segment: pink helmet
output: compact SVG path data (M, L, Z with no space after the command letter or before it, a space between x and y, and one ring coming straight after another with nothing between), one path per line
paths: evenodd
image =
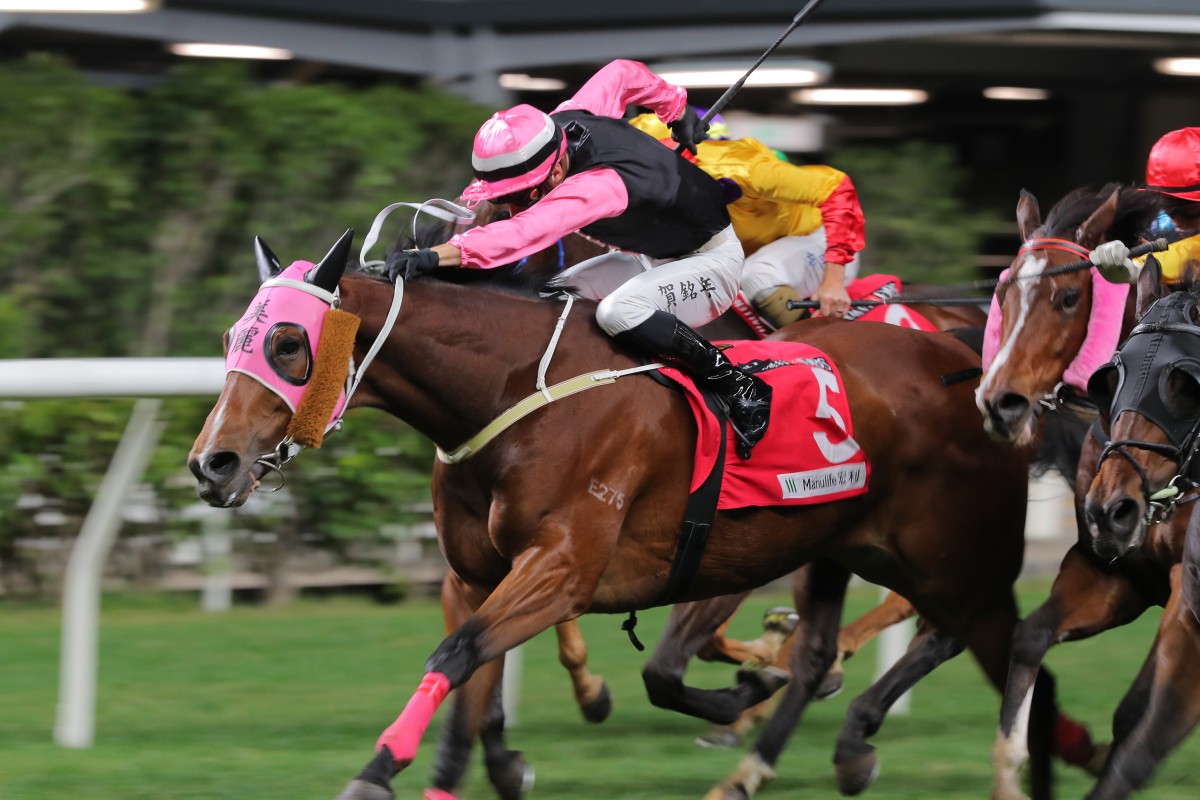
M507 110L498 112L482 125L475 137L472 155L472 166L476 179L463 192L463 199L471 203L491 199L536 186L546 179L555 163L565 148L565 138L562 131L548 115L527 104L521 104Z
M1156 191L1190 201L1200 201L1200 127L1187 127L1167 133L1158 140L1152 148L1147 161L1146 176L1147 188Z

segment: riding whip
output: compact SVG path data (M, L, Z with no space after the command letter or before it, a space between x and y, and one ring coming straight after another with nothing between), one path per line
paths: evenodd
M790 33L801 25L822 0L811 0L800 10L786 29L751 66L742 77L729 87L715 103L701 116L701 121L707 124L725 107L732 98L742 87L753 71L759 67L771 53L773 53ZM685 149L685 145L681 143L676 150L678 154Z

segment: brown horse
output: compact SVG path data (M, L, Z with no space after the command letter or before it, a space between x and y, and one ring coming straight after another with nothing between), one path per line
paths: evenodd
M1035 198L1023 191L1017 207L1018 228L1025 244L1010 268L1010 280L996 290L1002 316L999 352L981 381L977 400L988 430L998 439L1022 444L1032 438L1044 407L1063 404L1063 379L1086 341L1093 302L1094 278L1088 269L1058 270L1079 262L1089 249L1108 239L1119 238L1132 245L1157 212L1158 195L1110 185L1099 189L1079 189L1061 198L1043 221ZM1021 799L1020 768L1025 758L1024 732L1028 715L1027 700L1047 650L1055 643L1085 638L1131 621L1152 605L1166 603L1170 592L1169 574L1183 543L1184 523L1179 521L1153 526L1140 550L1117 562L1097 557L1088 540L1082 500L1094 473L1102 442L1094 436L1086 437L1081 454L1075 484L1077 522L1080 540L1066 553L1048 599L1020 623L1015 636L1013 654L993 756L995 800ZM1134 317L1132 299L1124 307L1123 336ZM1069 408L1079 408L1086 401L1070 394L1065 400ZM1119 740L1124 729L1119 710L1114 732Z
M773 663L781 675L787 670L796 615L785 609L769 609L764 617L764 634L753 642L728 639L725 633L737 605L695 655L702 660L763 667ZM892 592L882 604L841 629L838 636L837 657L815 695L819 699L838 694L844 682L844 662L888 627L911 617L915 612L911 603ZM611 699L605 682L587 670L586 645L573 621L556 626L561 661L571 675L575 696L586 721L601 722L611 711ZM511 274L543 275L549 278L571 265L605 252L605 247L576 233L504 270ZM978 304L948 305L917 303L909 306L939 330L961 334L981 333L987 317ZM730 724L716 726L696 740L704 746L729 747L738 745L744 736L768 714L769 699L750 708ZM453 786L466 769L469 741L464 735L444 736L435 769L443 785ZM732 308L699 330L711 340L758 338L760 334ZM420 244L426 246L447 240L457 229L438 220L425 219L417 231ZM508 210L486 202L476 205L474 226L508 218ZM807 577L798 573L793 580L795 592L802 592ZM657 664L664 671L678 669L681 678L685 663ZM926 287L911 286L906 290L918 298L927 292ZM661 652L671 652L670 645L665 642ZM413 246L416 242L402 242L401 247ZM454 591L449 581L444 591Z
M1118 800L1145 786L1160 762L1200 723L1200 516L1193 511L1200 465L1196 462L1197 432L1200 422L1200 287L1191 276L1172 294L1162 287L1152 258L1139 278L1138 325L1120 349L1120 363L1098 370L1091 383L1112 433L1085 499L1085 518L1092 548L1102 560L1118 563L1144 549L1158 521L1175 515L1187 523L1183 541L1171 541L1161 556L1175 562L1167 575L1170 592L1152 651L1117 712L1118 736L1107 764L1088 798L1092 800Z
M834 658L844 592L852 571L907 596L929 624L936 650L970 649L995 687L1003 685L1017 613L1012 587L1021 563L1028 452L994 443L980 431L967 384L943 385L942 376L973 368L978 356L951 337L885 326L814 321L780 333L818 348L840 369L857 441L872 467L867 494L828 504L718 511L706 550L681 599L718 603L809 564L800 606L801 624L789 691L810 696ZM429 658L422 686L379 742L373 760L346 789L342 798L389 798L391 777L411 763L427 724L448 690L456 689L456 710L477 730L502 720L496 701L502 654L546 628L589 612L624 613L660 603L679 544L696 433L683 396L644 377L629 377L550 405L507 428L469 460L437 466L434 477L435 512L445 557L461 585L462 607L446 608L450 634ZM430 275L395 288L368 275L342 275L350 244L348 235L305 277L316 295L336 291L339 305L359 320L353 355L359 364L378 337L380 348L351 402L394 413L446 450L468 440L530 392L562 305L489 287L453 285ZM232 371L188 458L202 497L215 506L241 505L288 448L284 432L295 420L288 405L259 381ZM562 327L552 371L556 381L598 370L628 370L640 363L597 329L589 305ZM753 688L711 691L660 686L647 677L652 702L704 715L709 702L733 712L762 698ZM296 326L281 322L262 345L271 364L293 379L319 369ZM1038 691L1035 718L1053 726L1053 697ZM698 627L711 633L725 616L705 612ZM675 607L668 628L680 625L694 602ZM386 334L385 323L402 290L403 308ZM280 265L260 253L260 270L278 273ZM588 492L596 480L616 489L613 495ZM510 765L521 758L511 751L495 758ZM1030 731L1048 742L1051 731L1037 725ZM844 770L873 769L870 763L842 764Z

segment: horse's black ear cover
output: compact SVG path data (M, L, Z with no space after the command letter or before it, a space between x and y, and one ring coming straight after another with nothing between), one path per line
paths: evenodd
M351 253L354 232L352 228L347 230L318 264L306 274L305 280L326 291L333 292L343 274Z
M260 281L264 282L279 275L283 269L281 262L261 238L256 236L254 240L255 257L259 275Z

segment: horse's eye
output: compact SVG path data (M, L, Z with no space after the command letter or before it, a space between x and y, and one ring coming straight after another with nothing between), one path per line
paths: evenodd
M1195 419L1200 417L1200 384L1195 377L1180 369L1170 368L1166 377L1165 388L1163 395L1163 401L1170 411L1182 419Z
M1061 306L1064 310L1069 310L1075 308L1079 303L1081 296L1080 290L1072 288L1064 291L1059 299Z
M282 356L295 356L300 352L301 346L299 339L291 337L287 337L279 342L277 350L278 354Z

